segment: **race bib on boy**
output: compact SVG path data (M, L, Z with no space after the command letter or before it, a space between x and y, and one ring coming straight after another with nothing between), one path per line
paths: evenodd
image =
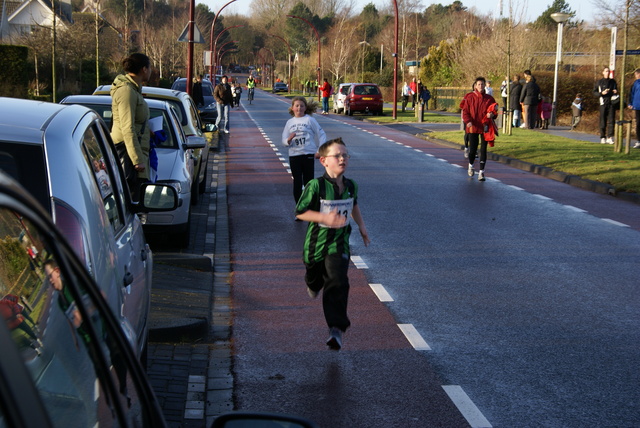
M354 202L353 198L337 200L330 200L320 199L320 213L329 213L337 210L340 215L345 217L347 222L350 217L353 210ZM330 228L332 227L325 224L320 223L319 225L326 228Z

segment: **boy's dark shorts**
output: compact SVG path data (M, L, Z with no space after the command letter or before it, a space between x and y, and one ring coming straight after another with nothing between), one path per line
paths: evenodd
M308 287L314 292L318 292L326 287L330 288L338 286L344 286L349 287L348 277L349 257L347 254L332 254L326 256L324 260L318 262L305 264L306 268L305 281Z

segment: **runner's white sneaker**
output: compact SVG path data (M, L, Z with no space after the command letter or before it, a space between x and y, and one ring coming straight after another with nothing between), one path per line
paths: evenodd
M640 141L636 142L634 146L632 147L636 149L640 148Z
M485 176L484 171L480 170L482 171L479 171L478 176L478 181L485 181Z
M612 138L610 137L609 136L606 140L607 145L608 144L612 144L610 145L614 144L614 142Z
M472 165L470 164L468 167L468 175L469 177L473 177L474 173L474 170Z
M469 149L470 148L466 147L464 149L464 158L467 158L468 160L469 154Z

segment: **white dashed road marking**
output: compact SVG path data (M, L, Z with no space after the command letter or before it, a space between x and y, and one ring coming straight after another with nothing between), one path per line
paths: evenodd
M457 385L443 385L442 387L472 428L490 428L493 427L471 400L461 387Z
M381 302L393 302L394 300L389 294L384 287L380 284L371 283L369 285L376 295Z
M431 350L430 346L427 343L422 337L415 327L411 324L398 324L398 326L407 339L414 348L416 350L423 350L427 351Z

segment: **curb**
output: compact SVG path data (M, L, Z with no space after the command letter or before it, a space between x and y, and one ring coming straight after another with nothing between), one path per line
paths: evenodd
M154 255L154 287L151 292L152 307L156 309L151 311L149 319L149 340L153 342L195 342L205 339L209 332L209 328L211 312L210 295L213 282L213 274L212 261L209 257L183 253L166 253Z

